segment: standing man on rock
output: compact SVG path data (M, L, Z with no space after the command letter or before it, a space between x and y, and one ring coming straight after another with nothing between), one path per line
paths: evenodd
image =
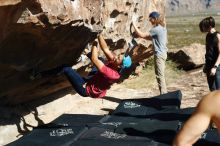
M165 64L167 57L167 52L168 50L166 46L167 42L167 31L163 22L161 19L160 15L159 13L154 11L149 14L149 20L153 26L153 27L150 31L145 33L141 32L133 22L132 23L135 29L135 34L136 32L137 36L147 40L151 40L153 42L154 52L154 64L156 77L160 92L160 94L164 94L168 92L167 91L165 76Z

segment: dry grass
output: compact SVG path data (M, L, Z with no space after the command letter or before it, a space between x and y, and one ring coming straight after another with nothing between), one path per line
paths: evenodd
M153 59L149 59L151 60L146 64L146 66L143 70L139 76L133 76L128 80L124 81L123 84L124 85L129 88L136 89L148 89L157 88L157 84L154 71ZM177 69L176 65L175 63L171 61L167 61L166 64L166 71L165 69L166 80L167 84L169 84L175 81L176 77L177 79L179 75L180 76L183 71Z
M187 46L193 43L197 43L204 44L205 42L205 33L201 33L199 29L199 22L204 18L209 16L213 16L215 18L216 22L216 29L220 31L220 16L219 16L215 14L199 14L201 15L190 16L172 17L170 17L166 18L168 33L168 42L169 40L168 48L171 49L177 49L182 47Z

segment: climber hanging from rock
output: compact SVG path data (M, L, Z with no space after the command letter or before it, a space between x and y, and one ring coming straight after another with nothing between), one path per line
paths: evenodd
M98 41L99 42L95 41L92 43L91 54L91 60L94 65L93 69L92 70L89 74L87 78L82 77L71 67L65 67L64 66L63 71L65 75L68 79L77 93L84 97L101 98L105 96L107 91L111 86L112 84L116 83L119 79L124 70L130 67L132 63L131 58L129 55L125 54L120 54L116 55L112 52L109 49L106 42L101 34L99 34L98 37ZM99 44L101 49L104 53L107 59L107 62L105 63L100 59L98 55L99 51L98 46L98 42ZM84 86L85 83L85 88Z

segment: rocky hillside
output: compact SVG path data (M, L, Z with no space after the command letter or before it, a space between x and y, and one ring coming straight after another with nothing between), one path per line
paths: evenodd
M220 7L220 1L218 0L184 0L167 0L166 5L166 12L167 16L180 15L184 15L197 13L204 12L218 12Z

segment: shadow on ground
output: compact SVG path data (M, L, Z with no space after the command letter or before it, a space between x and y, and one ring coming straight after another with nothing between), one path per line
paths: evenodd
M29 102L20 104L18 105L10 105L12 106L6 105L1 105L0 108L0 126L4 126L11 125L15 124L17 126L17 130L19 134L18 136L23 135L27 133L34 127L40 126L40 125L44 124L44 121L39 118L39 114L37 108L37 107L51 102L64 96L68 94L75 94L75 93L70 86L69 88L64 89L56 92L46 97ZM24 117L29 114L32 114L34 117L37 123L35 126L28 124Z

